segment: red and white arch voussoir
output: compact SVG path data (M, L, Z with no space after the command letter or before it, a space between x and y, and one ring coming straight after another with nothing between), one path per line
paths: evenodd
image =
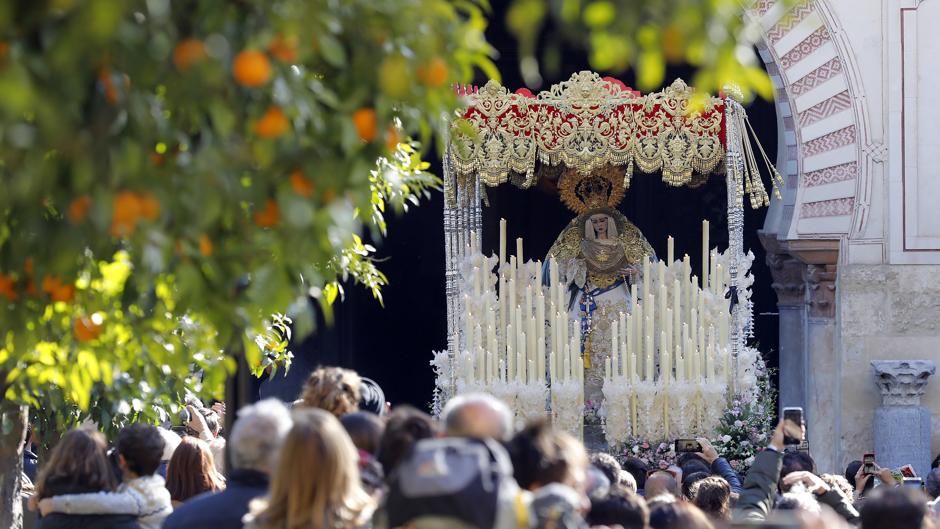
M759 20L765 38L759 50L777 90L776 98L783 131L781 159L786 161L780 168L786 179L783 207L784 233L779 234L781 238L812 238L844 235L860 228L857 191L860 175L861 129L847 63L834 36L823 5L818 1L800 2L790 8L775 0L757 0L750 13Z

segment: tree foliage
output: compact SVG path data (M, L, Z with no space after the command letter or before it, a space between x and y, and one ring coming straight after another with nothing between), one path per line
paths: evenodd
M638 89L655 90L663 84L667 65L689 64L697 69L691 84L703 91L716 93L729 83L738 84L748 101L755 94L771 100L774 90L754 50L754 45L762 38L758 18L747 9L752 2L739 0L565 0L546 2L539 0L513 0L506 18L507 25L520 41L520 67L528 84L540 84L539 64L550 69L558 60L558 39L547 39L541 51L540 61L536 59L540 37L548 26L557 27L570 41L582 45L588 50L591 66L598 70L619 73L633 69ZM783 0L775 9L785 9L803 0Z
M217 395L234 362L223 351L244 350L255 371L286 358L283 340L253 341L279 328L269 315L289 310L296 335L312 332L314 320L307 296L317 296L327 312L345 278L361 282L377 296L386 279L371 260L375 250L358 237L365 229L383 235L386 210L403 210L438 185L417 147L440 141L444 116L458 105L450 83L470 81L475 68L495 76L484 35L485 17L477 3L439 0L54 0L5 3L0 9L0 306L0 397L47 408L62 427L91 411L104 426L141 416L153 420L174 412L184 387Z

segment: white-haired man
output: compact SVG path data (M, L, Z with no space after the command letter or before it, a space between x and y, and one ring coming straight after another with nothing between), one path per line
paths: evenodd
M277 399L266 399L239 410L236 421L228 438L232 469L229 476L226 489L220 492L203 494L179 506L164 523L163 529L190 529L211 527L215 529L242 529L242 519L247 512L249 503L254 499L267 493L269 476L274 467L274 460L282 441L292 426L290 411Z
M512 413L506 404L491 395L482 392L455 396L447 403L442 411L442 417L448 437L463 437L481 439L493 439L506 442L513 434L512 421Z

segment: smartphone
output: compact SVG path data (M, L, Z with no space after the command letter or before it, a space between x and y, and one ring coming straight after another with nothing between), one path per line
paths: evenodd
M918 477L903 477L903 486L908 487L915 488L923 490L924 486L923 478Z
M863 467L862 471L864 475L873 475L877 472L875 464L875 453L865 453L862 460Z
M693 439L675 439L675 453L697 453L703 451L703 447L697 440Z
M916 472L910 464L908 464L903 466L899 469L901 474L905 478L916 478L917 476Z
M804 433L803 410L801 407L787 407L783 409L784 429L784 445L800 445L804 438Z

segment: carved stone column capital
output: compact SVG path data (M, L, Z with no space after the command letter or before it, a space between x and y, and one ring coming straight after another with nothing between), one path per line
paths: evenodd
M936 367L932 361L922 360L884 360L884 361L871 361L874 373L875 382L881 393L884 406L919 406L921 402L921 397L925 392L929 377L935 373Z
M801 307L804 303L805 284L803 277L804 264L790 255L783 253L768 253L766 255L766 262L771 272L773 281L771 285L778 297L778 306L794 305Z
M835 295L836 265L812 265L807 265L803 275L809 294L809 316L816 318L827 318L831 319L835 317Z

